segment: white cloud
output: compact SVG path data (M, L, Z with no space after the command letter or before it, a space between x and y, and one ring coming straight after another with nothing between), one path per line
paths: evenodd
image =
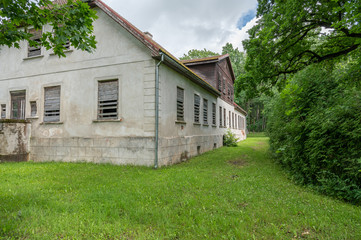
M255 24L256 20L252 20L244 27L241 30L237 29L238 20L257 7L257 0L225 0L221 1L217 0L185 0L181 1L177 0L135 0L131 1L125 0L102 0L138 28L143 31L149 31L155 40L171 53L178 57L192 49L201 49L205 48L220 53L224 44L230 42L236 47L243 49L241 41L247 37L246 31Z

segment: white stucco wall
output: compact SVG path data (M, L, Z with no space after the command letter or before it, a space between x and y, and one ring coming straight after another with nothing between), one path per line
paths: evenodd
M229 111L236 113L245 119L245 116L240 113L232 106L185 77L177 72L164 65L161 65L160 72L160 128L159 132L160 140L160 165L167 165L182 161L188 158L219 147L223 146L223 136L227 129L230 128L228 118ZM178 123L177 118L176 103L177 87L184 89L184 123ZM200 123L194 123L194 94L199 95L201 99L200 110ZM227 125L224 127L219 125L219 106L226 109L227 114L226 121ZM208 124L203 124L203 98L208 99ZM244 129L232 129L231 129L241 140L245 139ZM212 125L212 103L216 103L216 125Z
M131 152L126 154L124 149L114 151L110 158L104 157L110 149L104 149L104 144L97 146L93 141L91 147L99 147L96 160L89 154L80 154L82 144L84 139L101 139L105 138L112 143L110 145L120 146L117 138L143 138L153 141L154 135L154 112L155 60L151 57L150 50L101 11L97 11L99 18L93 23L97 42L97 49L93 54L76 50L66 53L67 58L59 58L42 48L42 57L27 59L27 43L22 41L20 49L2 47L0 54L0 104L6 104L7 110L6 116L10 119L10 91L26 90L26 118L30 118L30 101L37 101L38 116L32 119L32 149L33 157L43 160L61 160L65 158L71 161L83 160L100 162L104 160L114 163L116 158L133 158L142 157ZM119 79L119 116L122 121L112 122L97 122L97 108L98 80ZM55 124L43 123L44 105L44 87L61 85L61 101L60 122ZM150 165L154 158L154 144L147 143L144 152L147 156L141 165ZM79 149L74 149L74 155L64 150L64 144L72 140L76 142ZM50 31L49 27L45 27L42 31ZM145 143L141 139L139 143Z

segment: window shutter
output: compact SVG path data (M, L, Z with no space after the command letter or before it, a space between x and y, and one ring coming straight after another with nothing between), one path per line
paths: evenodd
M41 46L39 45L37 46L30 46L29 44L28 49L28 57L38 56L41 55ZM42 30L29 29L29 33L33 35L30 39L39 43L40 44L40 39L42 35Z
M208 124L208 101L207 99L203 99L203 122L204 124Z
M177 120L180 121L184 121L184 89L177 87Z
M110 81L103 81L99 82L98 87L98 119L117 119L118 117L118 80L114 80Z
M222 125L222 107L219 107L219 127L223 126Z
M56 122L60 121L60 86L56 86L54 87L46 87L44 90L45 99L44 106L44 122Z
M216 125L216 104L214 103L212 103L212 125Z
M200 96L196 94L194 96L194 121L195 123L199 123L200 121L199 117L200 115Z

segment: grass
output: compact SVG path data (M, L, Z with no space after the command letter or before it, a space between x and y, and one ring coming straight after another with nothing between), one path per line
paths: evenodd
M235 148L222 148L207 153L181 164L156 170L142 167L84 164L50 163L0 163L0 239L299 239L361 239L361 208L323 196L293 184L282 171L267 158L268 138L257 136L248 139Z

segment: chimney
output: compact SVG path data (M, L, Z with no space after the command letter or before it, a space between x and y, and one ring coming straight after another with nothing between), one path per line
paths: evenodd
M149 32L147 31L143 33L145 34L145 35L152 39L153 37L153 35Z

